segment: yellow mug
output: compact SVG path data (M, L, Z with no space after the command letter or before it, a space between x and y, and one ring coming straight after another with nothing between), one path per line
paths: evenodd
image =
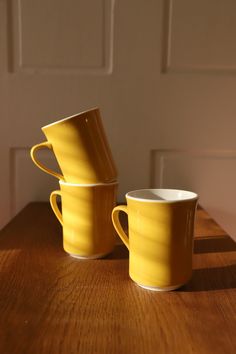
M53 191L50 196L50 204L55 214L63 228L63 249L72 256L83 259L91 259L100 258L112 252L115 244L115 234L111 219L111 214L112 210L116 204L117 189L118 183L82 185L84 184L73 184L60 181L60 190ZM57 203L57 196L61 196L61 212Z
M132 280L142 287L148 289L153 290L166 291L173 290L182 286L191 278L192 270L192 259L194 227L195 213L198 197L194 192L171 189L142 189L140 190L132 191L126 194L127 206L123 205L115 207L112 212L112 219L114 227L124 243L129 250L129 274ZM128 237L120 222L119 217L120 210L128 214Z
M59 179L68 182L81 184L96 183L108 183L117 180L117 171L101 120L99 108L95 108L63 119L42 127L42 130L48 140L36 145L31 148L31 157L34 163L43 171L54 176ZM56 158L62 173L56 172L46 166L37 159L35 153L40 149L48 148L54 152Z

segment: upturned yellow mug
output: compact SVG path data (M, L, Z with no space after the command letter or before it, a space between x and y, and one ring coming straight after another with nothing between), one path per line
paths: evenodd
M45 126L41 128L47 139L48 140L32 147L31 152L31 157L34 163L43 171L54 176L59 179L71 183L108 183L117 180L117 171L103 126L99 109L96 108L68 117ZM62 173L56 172L47 167L36 158L36 152L40 149L48 148L54 152L56 158Z
M198 197L194 192L170 189L143 189L130 192L126 194L127 205L118 206L113 209L112 218L113 224L118 234L126 246L129 250L129 274L132 280L142 287L152 290L157 290L166 291L178 288L187 282L191 278L192 270L192 263L193 241L195 213ZM128 214L128 237L119 220L119 213L122 211Z
M101 258L113 251L115 243L115 234L111 218L111 214L112 210L116 204L117 189L118 183L85 185L79 184L71 184L60 180L60 190L53 191L50 196L50 204L55 214L63 228L63 247L66 252L75 257L83 259L90 259ZM61 203L62 213L57 205L57 196L61 196Z

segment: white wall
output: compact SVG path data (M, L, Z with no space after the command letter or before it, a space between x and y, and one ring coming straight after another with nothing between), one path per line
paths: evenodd
M37 169L29 158L29 147L45 139L40 127L61 118L95 106L100 106L104 125L119 171L119 201L123 201L125 192L132 189L150 187L170 187L192 189L200 193L200 202L229 233L236 238L236 211L234 205L236 190L234 183L236 179L236 141L235 137L236 123L235 117L236 113L236 49L235 45L236 25L236 2L229 0L151 0L147 2L142 0L50 0L0 0L0 103L1 137L0 141L1 175L0 225L4 225L11 217L29 202L35 200L47 200L51 190L57 188L57 181ZM54 163L52 156L46 152L41 156L44 161Z

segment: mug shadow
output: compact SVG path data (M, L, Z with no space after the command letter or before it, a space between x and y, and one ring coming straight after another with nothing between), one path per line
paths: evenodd
M125 245L121 244L116 244L114 250L108 255L104 258L104 260L127 259L129 258L129 252Z
M190 292L222 290L228 289L232 289L236 288L236 264L223 267L210 268L196 269L193 271L193 275L191 279L188 283L177 290L177 291Z
M185 285L177 290L180 291L190 292L199 291L210 291L228 289L232 289L236 288L236 264L232 264L226 266L209 268L195 269L193 270L193 274L191 280ZM223 235L222 236L197 238L194 241L194 254L203 254L212 253L236 252L236 244L229 236Z
M194 253L197 254L207 253L226 252L231 252L236 251L236 243L228 236L223 236L199 238L194 239Z

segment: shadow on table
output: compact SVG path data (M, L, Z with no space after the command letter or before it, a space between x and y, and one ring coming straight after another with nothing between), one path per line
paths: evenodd
M198 291L209 291L216 290L231 289L236 288L236 264L225 265L227 266L217 267L211 267L207 268L195 269L193 272L192 278L189 283L179 289L179 291L185 291L189 292ZM202 257L205 257L204 254L232 252L236 252L236 243L228 236L219 236L215 237L198 238L194 240L194 254L202 255Z
M223 267L209 268L198 269L194 270L192 278L189 283L180 288L178 291L190 292L201 291L208 291L228 289L232 289L236 288L236 264Z
M121 244L117 244L114 249L112 253L105 258L104 259L112 260L117 259L128 259L129 257L129 252L125 245Z
M220 236L214 237L210 236L212 237L200 238L196 238L194 241L194 254L205 253L228 252L236 251L236 243L228 236Z

